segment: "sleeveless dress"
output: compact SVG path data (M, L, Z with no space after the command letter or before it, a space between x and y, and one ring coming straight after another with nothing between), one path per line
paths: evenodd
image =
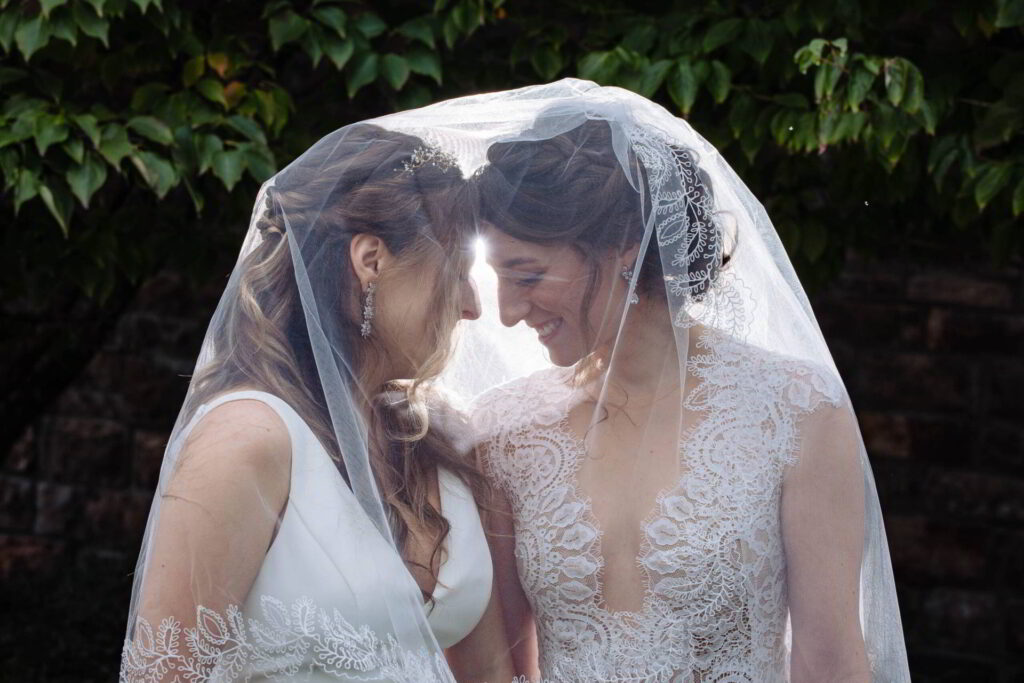
M472 417L487 476L506 495L514 518L516 569L536 622L542 678L546 681L651 681L681 683L758 683L788 680L788 609L780 514L782 479L787 466L796 462L799 419L823 405L839 405L843 387L823 370L803 362L756 351L739 342L716 336L705 355L691 357L691 372L701 380L684 399L685 407L703 417L683 434L680 455L687 469L678 481L668 482L642 527L641 550L636 560L648 582L641 610L616 612L604 606L602 595L602 532L576 479L586 448L569 426L571 369L551 368L497 387L477 400Z
M396 645L382 597L386 592L411 591L412 600L424 601L403 563L367 517L335 465L303 419L282 399L260 391L240 391L222 395L200 407L179 438L183 438L208 411L231 400L259 400L274 410L286 426L291 440L291 482L289 496L275 537L243 605L229 607L222 615L201 608L197 627L171 652L143 651L138 643L125 643L121 681L150 681L159 659L172 660L180 670L208 668L201 660L211 652L219 653L208 680L279 681L437 681L437 663L424 652L404 652ZM431 630L442 649L453 645L468 635L482 617L490 597L493 574L490 555L474 499L467 485L457 476L443 468L439 473L441 512L450 524L431 606L424 605ZM152 643L167 642L157 637L147 639Z

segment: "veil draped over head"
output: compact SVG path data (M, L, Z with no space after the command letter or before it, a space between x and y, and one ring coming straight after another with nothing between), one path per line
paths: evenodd
M540 668L520 667L554 680L787 681L809 650L803 635L823 611L852 599L853 624L875 681L909 680L896 595L877 495L852 406L798 279L764 209L713 146L681 120L637 94L576 79L545 85L461 98L343 128L327 136L263 186L234 271L209 327L185 401L168 445L137 571L122 666L122 680L452 680L404 549L409 528L424 519L405 484L437 465L491 482L474 489L491 527L496 585L516 587L504 617L514 647L520 642L516 593L532 616ZM347 266L352 234L379 232L393 251L419 250L435 281L422 283L429 332L422 358L396 359L361 335L367 296ZM177 491L190 477L190 461L213 460L225 444L204 442L200 422L234 392L264 392L291 436L290 462L224 460L231 495L253 501L245 518L218 517L214 498ZM333 583L296 581L274 594L261 579L289 549L275 533L289 523L307 528L320 552L307 563L337 568ZM484 316L461 325L459 346L449 358L446 342L459 312L446 304L477 232L488 254L475 268ZM163 528L175 505L197 507L187 531ZM324 448L330 468L297 457L302 437ZM255 554L266 554L259 575L224 572ZM383 357L416 382L371 376ZM283 468L284 491L266 489L265 469ZM329 597L339 590L352 593L345 610ZM466 428L452 408L473 414ZM300 483L311 495L297 501Z

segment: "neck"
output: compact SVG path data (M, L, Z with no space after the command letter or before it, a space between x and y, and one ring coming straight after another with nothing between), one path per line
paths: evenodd
M679 354L677 348L677 333L682 331L673 326L664 300L643 298L639 304L631 306L626 322L617 338L613 338L598 353L610 390L627 392L630 396L653 401L662 396L679 391L681 382ZM690 328L687 356L696 342L695 329Z

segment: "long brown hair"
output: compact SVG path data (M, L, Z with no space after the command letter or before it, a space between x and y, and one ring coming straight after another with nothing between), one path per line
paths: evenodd
M487 484L450 437L431 425L429 414L444 411L457 415L424 382L436 376L449 358L451 332L461 316L457 258L465 258L461 245L473 232L471 189L454 166L417 138L359 123L322 139L275 178L257 209L251 247L245 250L215 319L214 357L196 376L189 404L193 409L216 395L241 387L255 387L282 398L303 417L348 480L318 365L334 362L352 397L369 411L368 442L370 465L389 515L398 548L408 548L411 523L416 522L436 540L427 569L430 573L451 526L428 499L430 477L442 466L460 476L478 497L484 495ZM412 378L388 381L382 386L365 386L374 369L400 351L376 335L363 339L361 289L348 256L351 237L362 232L380 237L402 268L432 267L438 273L432 294L431 326L422 339L434 349ZM330 359L315 356L310 327L322 332L331 347Z

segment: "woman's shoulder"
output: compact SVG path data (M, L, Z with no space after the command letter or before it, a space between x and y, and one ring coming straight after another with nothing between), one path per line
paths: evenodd
M721 389L731 386L746 392L768 392L797 411L812 412L825 405L837 407L844 403L846 392L837 371L825 362L775 350L719 333L704 337L699 344L700 353L692 359L691 369L706 383L708 390Z
M500 431L530 424L557 422L561 417L561 412L564 408L564 399L571 389L572 370L560 367L551 367L514 379L490 389L478 396L470 407L471 423L477 440L481 441L493 436Z

